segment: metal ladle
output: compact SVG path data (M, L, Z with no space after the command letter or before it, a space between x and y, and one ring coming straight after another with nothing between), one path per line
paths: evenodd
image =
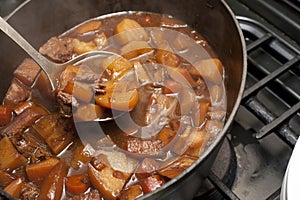
M93 59L96 58L106 58L110 56L115 55L114 53L105 51L93 51L82 54L78 56L73 59L61 64L55 63L50 61L42 55L28 42L9 24L1 17L0 18L0 29L15 42L34 60L36 61L39 66L40 66L47 76L50 82L52 90L55 91L55 90L58 86L58 80L59 76L63 70L65 70L66 66L71 65L78 63L83 60L89 58ZM96 121L107 121L112 120L119 116L111 117L106 117L102 119L96 119Z
M0 29L15 42L33 59L36 61L48 77L51 84L52 89L55 90L57 87L57 79L60 74L66 67L66 66L74 64L86 58L93 57L105 58L117 54L111 53L113 52L101 51L93 51L82 54L78 56L73 59L61 64L56 63L52 62L39 53L32 45L28 42L9 24L1 17L0 18Z

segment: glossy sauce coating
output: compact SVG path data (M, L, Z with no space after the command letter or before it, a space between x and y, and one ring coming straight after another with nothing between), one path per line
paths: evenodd
M199 34L187 25L167 15L141 12L125 12L88 20L61 35L49 39L40 49L41 54L56 62L64 62L80 54L95 50L111 51L121 56L106 58L100 62L93 60L77 66L68 66L60 76L58 89L54 94L48 93L49 85L44 74L31 59L25 59L15 71L13 80L0 108L0 158L0 185L4 190L18 198L28 199L134 199L158 189L190 166L214 140L223 127L226 113L226 96L224 86L224 69L222 63ZM122 114L116 120L95 125L101 127L101 134L90 127L91 121L113 113Z

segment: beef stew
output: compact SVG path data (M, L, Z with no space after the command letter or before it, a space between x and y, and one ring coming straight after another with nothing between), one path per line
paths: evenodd
M94 61L75 66L68 66L59 79L59 87L54 94L46 94L55 96L56 100L46 104L41 97L48 86L44 75L32 60L27 59L16 69L14 78L1 107L0 118L1 127L0 154L2 158L8 158L0 161L0 179L7 180L3 185L5 191L18 198L26 199L30 196L41 199L117 199L134 199L153 191L175 177L191 165L212 142L222 130L226 113L226 96L224 86L224 69L222 63L201 36L185 24L169 16L151 13L137 12L129 12L92 19L77 26L63 34L50 39L40 48L40 52L53 61L64 62L79 54L99 49L114 52L120 55L102 60L100 65ZM126 113L114 121L102 124L101 127L106 135L94 144L82 140L82 131L76 130L76 124L86 121L90 121L115 112ZM42 88L40 82L46 83ZM9 159L13 155L13 160Z

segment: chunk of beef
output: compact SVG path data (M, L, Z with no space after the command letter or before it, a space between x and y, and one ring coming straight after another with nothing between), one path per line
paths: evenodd
M40 66L33 60L28 58L27 58L23 60L23 61L14 72L14 76L23 83L28 86L32 86L36 78L41 70Z
M63 38L51 37L41 48L40 46L39 52L49 58L53 61L60 63L66 62L67 61L71 59L73 54L73 50L72 39L70 38Z
M140 184L141 184L142 189L145 194L149 193L159 188L164 185L166 181L160 176L158 175L152 175L146 178L147 179L142 180Z
M139 138L131 138L127 140L125 149L130 152L134 153L143 154L152 154L150 155L158 154L161 149L162 149L164 145L162 141L160 140L143 140Z
M13 119L9 125L7 126L0 132L2 136L6 135L10 137L16 134L21 132L32 125L34 122L42 116L47 115L48 113L44 108L34 105L32 106Z
M59 106L59 111L64 117L68 117L68 118L72 116L72 106L77 107L79 106L79 104L77 100L73 97L73 95L66 93L62 91L59 91L57 95L57 102Z
M21 199L25 200L29 200L38 199L40 191L38 187L39 186L37 186L31 182L29 183L25 183L21 191Z
M42 160L49 158L51 155L51 154L48 148L34 137L32 134L32 133L27 132L25 133L16 134L16 135L12 137L12 141L17 150L25 157L30 159L31 163L35 163Z

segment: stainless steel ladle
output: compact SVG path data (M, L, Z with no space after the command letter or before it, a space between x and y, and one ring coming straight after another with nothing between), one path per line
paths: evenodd
M104 51L93 51L83 54L82 54L67 62L60 64L59 64L52 62L39 53L32 45L28 42L9 24L1 17L0 18L0 29L15 42L33 59L36 61L45 73L49 79L53 92L58 86L58 79L62 71L69 65L75 65L81 61L89 58L94 59L102 59L106 58L110 56L116 55L115 53ZM107 121L112 120L120 116L118 115L116 116L106 116L105 118L101 119L95 119L95 121Z
M77 63L82 60L91 57L104 58L117 54L111 53L113 52L101 51L93 51L82 54L78 56L73 59L61 64L55 63L49 60L42 55L28 42L9 24L1 17L0 18L0 29L15 42L33 59L36 61L48 77L51 84L52 89L55 90L57 87L58 82L57 81L58 77L62 71L67 67L65 66L71 65Z

